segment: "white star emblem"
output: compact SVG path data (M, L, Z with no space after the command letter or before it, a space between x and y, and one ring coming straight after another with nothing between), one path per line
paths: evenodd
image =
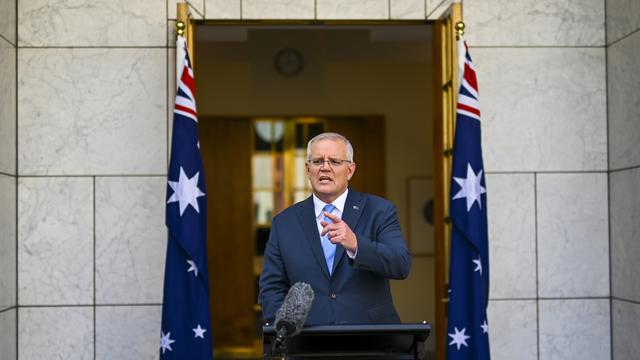
M190 265L188 272L194 272L196 277L198 276L198 269L196 264L195 261L191 260L187 260L186 262Z
M170 332L169 332L165 335L161 330L161 335L160 346L162 350L163 355L167 349L172 352L172 349L170 345L176 341L171 339L170 338Z
M194 332L195 333L194 338L198 338L199 337L204 339L204 333L208 330L201 328L200 324L198 324L197 328L192 329Z
M454 179L461 188L453 198L454 199L466 198L467 211L469 212L474 203L477 201L481 210L481 194L486 193L486 189L480 185L482 177L483 170L479 170L477 176L469 163L468 162L467 173L467 178L462 178L454 177Z
M480 327L482 328L483 332L484 333L488 333L488 324L486 318L484 322Z
M188 178L181 166L180 169L180 173L178 182L172 181L167 181L174 192L166 203L179 202L180 213L181 217L189 204L199 213L199 208L197 198L201 197L206 195L198 188L199 171L191 178Z
M448 344L451 345L455 345L457 346L457 350L461 350L460 349L462 345L469 347L465 340L470 338L470 336L465 335L466 329L467 328L463 328L460 332L455 326L454 328L455 334L448 334L448 336L452 338L452 341Z
M482 274L482 268L481 259L479 258L476 260L472 260L476 267L474 270L474 272L479 271L481 276Z

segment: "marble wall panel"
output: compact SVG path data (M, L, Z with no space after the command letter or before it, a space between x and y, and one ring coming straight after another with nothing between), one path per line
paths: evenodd
M468 43L473 46L602 46L605 42L605 23L604 0L570 0L566 1L546 0L484 0L482 1L468 1L464 3L465 33Z
M165 0L144 0L138 1L116 0L62 0L53 2L48 0L18 1L19 32L19 46L163 46L167 43L163 31L166 18Z
M389 0L366 0L354 1L332 0L316 0L316 15L318 19L365 19L369 20L378 19L389 19Z
M640 165L640 116L640 93L639 89L640 79L640 61L638 61L638 49L640 49L640 32L636 32L628 37L608 47L608 60L607 64L608 76L609 141L610 147L609 163L611 170Z
M19 170L22 175L37 174L61 175L66 174L166 174L166 49L139 49L19 49L19 105L20 110L18 124L20 153L19 158Z
M3 11L2 13L2 17L0 17L0 36L9 41L11 44L16 45L16 6L17 0L0 0L0 7Z
M390 0L389 6L390 16L391 19L407 19L405 20L414 19L425 19L425 11L426 2L423 0Z
M449 8L451 4L455 0L426 0L425 3L426 11L426 15L429 20L434 20L439 19L444 12Z
M0 360L17 360L16 346L17 342L16 324L16 313L16 308L0 312Z
M486 178L488 197L488 201L491 277L490 298L536 298L536 250L535 227L535 201L534 174L488 174Z
M19 308L19 316L18 349L20 356L20 360L39 360L62 359L68 360L85 359L93 359L93 336L94 332L93 323L93 307L38 307L36 308Z
M92 178L74 177L65 178L19 178L18 185L18 300L20 305L91 304L93 300L93 184Z
M493 359L513 359L516 353L518 360L537 360L537 324L536 301L532 300L515 300L499 301L491 300L489 303L488 312L489 334L491 354Z
M3 38L0 38L0 173L11 174L16 174L16 74L16 48Z
M188 2L191 16L195 19L203 19L205 11L205 0L189 0ZM183 2L183 0L167 0L167 18L173 20L177 19L177 8L176 4L179 2Z
M96 310L96 355L95 360L108 360L112 359L125 360L157 359L158 355L159 330L161 326L161 306L128 306L116 307L98 306Z
M639 29L640 29L640 2L636 0L605 0L606 7L607 41L608 44L616 41L625 36Z
M539 174L537 180L538 265L539 297L560 297L609 296L608 222L607 175L603 173L587 173L585 174Z
M607 148L606 125L605 68L605 50L601 48L473 48L471 53L478 68L479 94L482 114L485 167L486 171L547 171L606 170Z
M241 0L205 0L205 19L241 19Z
M17 260L16 253L16 178L0 174L0 274L0 311L16 305L16 264Z
M640 353L640 327L637 325L640 324L640 304L621 301L614 299L612 303L612 329L613 337L612 341L613 345L613 358L622 360L625 359L635 359Z
M640 302L640 279L638 273L640 254L640 187L640 169L634 169L610 173L610 185L611 207L610 212L611 234L611 267L612 295L617 298L625 299Z
M315 5L314 0L242 0L242 19L313 19L315 16Z
M164 274L164 266L167 238L164 216L166 185L166 177L107 177L96 179L95 193L96 199L95 213L96 243L96 303L101 304L128 303L161 303Z
M539 307L540 359L550 360L563 359L592 359L605 360L611 358L610 315L609 299L576 299L574 300L539 300Z

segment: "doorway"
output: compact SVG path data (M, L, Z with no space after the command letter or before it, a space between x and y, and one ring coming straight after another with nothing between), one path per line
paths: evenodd
M270 217L305 194L304 190L279 188L277 183L270 189L256 187L256 153L267 149L256 149L256 124L270 122L269 153L272 174L280 171L283 179L290 178L299 172L294 161L287 161L285 139L279 150L275 123L282 122L282 134L286 134L299 123L322 124L322 129L342 133L353 142L358 169L350 184L355 189L384 196L397 205L401 224L415 262L410 279L392 284L394 300L404 322L426 321L435 323L434 259L433 246L423 242L434 241L429 226L416 227L414 223L424 221L423 217L412 213L413 198L426 195L413 191L412 179L429 179L433 177L433 105L434 92L433 36L430 24L413 25L199 25L198 29L196 59L196 91L200 121L201 145L209 195L209 232L215 234L208 242L214 341L217 357L250 358L252 349L259 349L260 311L256 306L257 286L256 276L261 269L260 247L266 236ZM303 149L312 131L294 132L294 149L300 150L295 134L301 134ZM274 201L256 201L256 193L261 191ZM278 151L282 152L282 162L277 161Z

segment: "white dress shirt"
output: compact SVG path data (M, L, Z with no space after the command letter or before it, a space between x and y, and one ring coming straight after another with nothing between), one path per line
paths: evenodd
M325 203L313 194L313 199L317 225L319 235L322 231L323 227L320 222L324 220L323 210L325 206L330 204ZM344 208L349 190L347 188L332 204L335 208L331 213L341 218L343 213ZM355 253L349 250L345 249L348 256L353 260L357 254L357 248ZM322 240L319 238L320 242Z

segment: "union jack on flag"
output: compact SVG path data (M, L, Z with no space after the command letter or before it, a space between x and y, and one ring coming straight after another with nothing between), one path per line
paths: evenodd
M476 71L465 43L459 39L458 46L460 81L456 117L456 125L453 150L453 156L450 207L450 216L452 225L447 335L447 360L490 360L487 314L489 287L489 275L487 209L486 189L481 148L481 126Z
M177 73L178 81L174 113L170 165L169 163L166 211L166 224L168 228L168 245L166 259L160 343L160 359L184 359L209 360L213 359L212 348L212 336L209 305L209 284L206 253L206 192L202 161L199 147L198 122L194 96L195 84L185 39L179 35L177 45L178 63L181 67Z

